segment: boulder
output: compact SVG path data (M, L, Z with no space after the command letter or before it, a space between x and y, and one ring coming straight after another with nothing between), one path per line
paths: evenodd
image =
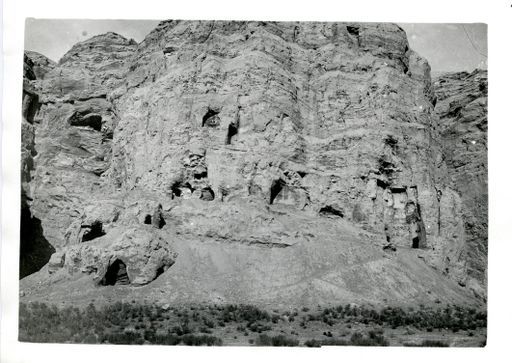
M48 271L50 274L55 272L64 266L65 256L65 252L61 251L59 251L52 254L48 263Z
M150 229L125 228L118 228L112 230L106 235L98 240L69 247L66 252L65 266L70 273L84 273L91 274L94 281L103 285L114 285L119 282L136 286L146 284L152 281L174 264L177 256L172 247L171 243L165 240L155 231Z

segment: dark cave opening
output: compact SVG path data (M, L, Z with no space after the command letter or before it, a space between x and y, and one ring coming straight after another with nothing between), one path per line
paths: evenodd
M165 272L165 270L164 266L160 266L156 271L156 274L155 279L159 277L159 276Z
M238 127L235 125L231 123L228 127L228 131L226 141L226 145L230 145L234 136L238 134Z
M100 237L106 234L104 231L102 223L99 221L95 221L94 223L89 226L87 231L83 234L82 238L82 242L86 242Z
M158 224L157 222L156 226L158 229L162 229L166 224L166 223L163 217L161 215L159 219L158 217Z
M419 239L418 237L414 237L412 240L412 248L419 248Z
M206 187L201 190L201 195L200 199L208 201L213 201L215 197L215 193L213 191L210 187Z
M423 248L427 247L426 230L422 218L420 205L413 202L408 202L406 205L406 222L412 225L411 228L413 228L412 233L412 248Z
M152 216L148 214L149 215L146 215L144 220L144 224L150 224L148 225L152 224Z
M286 184L282 179L278 179L278 180L273 181L270 189L270 204L273 204L275 199L283 189L283 188Z
M106 286L121 285L126 285L130 284L130 281L127 272L126 264L120 259L116 259L112 264L110 264L104 277L99 284Z
M356 26L347 26L346 28L349 34L355 37L356 39L356 45L359 46L360 46L360 28Z
M215 109L208 108L208 110L204 116L203 115L202 123L202 127L207 126L214 127L219 126L220 122L220 118L218 117L219 111L213 110Z
M323 207L322 207L319 212L320 215L330 215L339 217L343 218L344 216L343 212L341 210L337 209L332 206L328 205L327 205Z
M179 197L181 196L181 192L180 185L182 183L176 182L178 183L174 183L171 187L171 190L173 194L173 196Z
M183 189L189 189L191 193L194 191L194 190L190 184L189 182L184 183L177 181L179 182L175 182L171 187L171 190L173 194L173 199L174 197L174 196L179 197L181 197L183 193L182 190Z
M381 189L385 189L389 187L389 183L388 183L385 181L380 179L376 179L376 182L377 186L381 188Z
M390 176L394 172L396 168L393 162L387 160L386 156L380 156L378 160L378 169L380 174L383 175Z
M97 131L101 131L102 123L102 119L101 115L90 113L79 112L77 111L67 120L71 126L87 126Z
M208 176L208 174L206 170L205 171L201 171L201 172L194 173L194 179L198 180L200 179L207 178Z
M359 27L355 26L347 26L347 31L351 34L355 36L359 36L360 32Z

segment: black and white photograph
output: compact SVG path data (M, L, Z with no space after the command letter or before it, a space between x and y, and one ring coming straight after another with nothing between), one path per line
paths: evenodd
M351 350L406 353L422 362L424 352L448 352L479 356L507 333L493 330L487 316L506 322L512 314L497 312L506 299L493 293L509 285L494 257L506 240L507 217L499 207L509 196L496 191L510 179L493 171L505 168L507 151L489 132L508 117L487 107L497 105L491 85L505 83L489 49L498 47L490 13L464 18L452 11L437 19L397 12L395 17L355 16L338 8L328 17L293 15L279 17L261 12L240 16L217 8L215 13L142 12L138 18L121 11L91 17L91 12L52 12L55 8L17 13L18 52L5 51L5 59L17 58L17 67L4 67L2 154L2 351L7 338L19 347L10 350L6 363L70 359L74 348L79 362L87 358L79 349L100 349L105 360L127 361L125 355L144 353L138 349L172 349L149 355L147 360L193 360L187 351L226 358L234 351L288 352L309 355L334 350L334 354L317 360L358 359Z
M23 94L19 337L21 341L119 344L320 346L325 345L476 347L486 345L487 213L487 85L485 24L425 24L167 20L155 22L26 19ZM29 48L31 44L56 52L65 44L56 36L49 41L43 36L60 28L80 39L57 60ZM90 28L120 27L134 31L152 26L141 42L114 31L93 35L79 30L82 23ZM432 47L436 69L410 43Z

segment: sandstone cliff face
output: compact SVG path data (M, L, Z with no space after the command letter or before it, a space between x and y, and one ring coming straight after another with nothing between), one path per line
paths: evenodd
M487 156L487 71L476 70L471 73L462 72L445 74L435 80L437 100L436 111L440 118L440 132L447 165L455 189L461 197L463 206L463 216L466 240L465 248L468 264L468 274L482 283L485 289L487 278L488 195Z
M468 298L467 277L483 281L474 264L473 244L467 236L469 212L480 231L484 231L471 196L464 193L452 172L457 149L444 156L449 126L435 99L446 99L451 90L433 92L428 63L409 48L404 30L392 24L375 24L164 21L139 44L111 32L75 45L55 66L28 53L27 57L42 64L35 77L25 77L37 96L35 142L27 142L37 150L33 172L27 179L33 194L30 209L41 220L44 237L58 250L50 264L50 272L91 275L100 284L112 269L123 271L121 280L145 284L162 275L146 288L159 285L170 298L189 300L305 301L411 299ZM472 291L481 298L485 293L477 282L471 284ZM132 240L120 233L121 229L132 231Z
M24 77L23 90L22 113L21 168L21 214L20 249L20 278L24 277L39 270L44 266L55 249L47 240L43 233L40 220L31 212L29 204L32 199L31 187L30 184L33 178L34 164L34 158L37 154L35 147L35 139L34 116L38 112L39 104L39 96L32 83L36 78L36 74L40 76L44 73L46 68L54 66L52 62L44 57L35 56L30 52L24 56ZM41 59L45 59L42 65L37 61Z

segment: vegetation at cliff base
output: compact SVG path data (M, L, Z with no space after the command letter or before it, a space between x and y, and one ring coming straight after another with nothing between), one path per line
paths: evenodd
M86 308L70 307L61 308L39 302L20 304L19 319L19 340L30 342L129 344L190 345L224 345L298 346L315 347L330 345L386 346L391 344L388 336L398 329L404 329L428 333L435 337L437 333L464 334L468 337L473 337L476 330L482 331L486 326L486 313L476 309L450 305L437 308L404 309L396 307L387 307L379 310L349 305L313 309L305 308L288 311L274 310L270 312L251 305L202 305L176 306L142 305L135 303L116 303L99 307L89 304ZM445 340L427 339L422 341L406 342L400 345L441 347L449 345Z

